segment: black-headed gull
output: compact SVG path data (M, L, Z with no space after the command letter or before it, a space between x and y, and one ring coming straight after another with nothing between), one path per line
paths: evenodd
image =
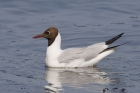
M110 54L114 52L115 52L115 50L119 45L112 47L107 47L123 35L125 33L122 33L111 39L105 42L97 43L86 47L80 48L70 48L63 50L61 48L61 37L59 32L57 28L53 27L49 27L44 33L35 36L32 38L40 38L42 37L47 39L48 41L48 45L46 53L46 66L51 67L86 67L95 65L104 58Z

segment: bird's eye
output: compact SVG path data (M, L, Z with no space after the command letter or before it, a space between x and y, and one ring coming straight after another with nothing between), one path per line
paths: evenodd
M48 35L50 35L50 31L48 31L44 32Z

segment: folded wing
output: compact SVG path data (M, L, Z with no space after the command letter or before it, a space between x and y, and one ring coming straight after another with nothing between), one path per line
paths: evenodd
M105 42L102 43L100 43L94 44L90 46L82 48L71 48L64 50L64 51L60 57L58 59L59 62L63 63L67 63L68 61L68 63L72 61L72 60L81 59L85 59L83 60L88 61L94 58L99 55L100 51L101 52L109 46L105 44Z

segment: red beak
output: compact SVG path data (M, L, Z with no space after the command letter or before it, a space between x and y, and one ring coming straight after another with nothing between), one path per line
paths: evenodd
M42 38L43 36L43 34L38 34L40 35L33 36L33 38Z

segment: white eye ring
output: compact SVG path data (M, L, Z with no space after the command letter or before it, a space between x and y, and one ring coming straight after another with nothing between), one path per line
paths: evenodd
M52 33L50 31L46 31L48 32L48 36L49 35Z
M51 33L52 32L49 31L45 32L47 35L50 35Z

